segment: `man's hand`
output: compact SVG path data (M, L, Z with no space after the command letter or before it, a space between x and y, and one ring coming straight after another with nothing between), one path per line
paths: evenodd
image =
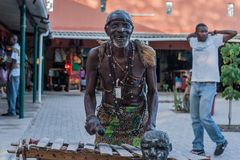
M187 35L187 41L189 41L189 39L193 37L197 37L197 36L196 32L192 33L191 33Z
M88 116L86 120L85 127L86 131L91 135L92 135L96 134L97 130L97 129L100 125L100 122L98 118L94 115L89 115L91 116Z
M207 32L211 35L216 35L217 34L217 30L215 30L211 32Z
M232 38L237 35L237 31L233 30L214 30L213 32L209 32L209 34L214 35L219 34L223 34L223 42L226 42Z

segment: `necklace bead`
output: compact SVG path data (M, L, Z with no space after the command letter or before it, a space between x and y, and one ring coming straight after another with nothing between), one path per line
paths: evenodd
M119 105L120 105L118 101L117 100L115 88L118 85L116 81L116 70L115 72L116 67L119 67L122 72L124 72L125 75L124 75L123 79L120 80L120 85L124 83L125 83L126 79L128 79L128 75L129 77L132 73L132 70L134 58L134 48L133 43L130 43L130 48L127 60L127 65L122 67L117 61L113 55L113 53L112 49L111 44L108 45L109 49L108 54L109 62L110 72L109 77L111 77L112 83L113 99L114 97L113 102L115 103L114 105L116 109L116 112L118 115L119 111Z

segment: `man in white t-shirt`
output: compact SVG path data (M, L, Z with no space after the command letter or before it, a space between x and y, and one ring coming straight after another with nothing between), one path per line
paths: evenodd
M16 104L19 87L20 79L20 47L17 41L18 41L18 37L16 35L12 35L10 39L11 47L12 51L11 58L11 65L10 65L8 78L7 87L8 106L8 112L1 115L4 116L15 116L17 112L16 109Z
M218 56L218 50L220 46L224 45L224 42L226 42L237 34L237 32L232 30L215 30L212 32L208 32L208 26L200 22L195 28L195 32L188 35L187 39L192 49L193 60L192 67L192 73L190 97L190 110L192 121L192 126L195 138L192 143L193 145L192 153L200 155L204 155L205 154L203 142L204 132L204 128L213 142L215 142L217 146L214 153L217 156L222 154L227 145L227 141L222 134L219 128L213 120L211 116L211 109L214 97L216 94L216 83L220 81L219 71Z

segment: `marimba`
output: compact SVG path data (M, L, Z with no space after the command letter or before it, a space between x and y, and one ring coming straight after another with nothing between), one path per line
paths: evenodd
M64 143L64 140L59 138L54 141L55 142L50 142L50 139L46 138L43 138L39 140L32 140L34 139L20 141L19 144L11 144L16 148L13 150L8 150L9 153L16 153L16 156L25 160L28 158L35 158L45 160L142 160L142 154L141 149L127 144L117 145L110 145L105 143L101 143L96 146L94 144L84 143L78 142L80 143Z
M43 138L39 140L32 139L19 141L19 143L11 144L15 148L7 151L10 153L14 153L18 159L27 160L27 158L35 158L39 160L143 160L142 156L142 152L140 148L135 147L128 144L116 145L112 145L104 143L101 143L97 145L86 143L79 142L77 143L65 143L63 139L59 138L51 142L49 138ZM191 153L185 154L181 154L177 153L179 154L174 154L169 156L168 160L209 160L212 159L208 156L200 156L189 154Z

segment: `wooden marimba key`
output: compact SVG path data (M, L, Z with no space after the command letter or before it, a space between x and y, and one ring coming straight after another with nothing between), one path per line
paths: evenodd
M35 140L31 139L28 141L24 140L18 144L13 144L17 147L15 151L8 151L11 153L16 153L17 157L22 157L23 160L25 160L28 158L34 158L46 160L142 160L142 153L140 149L133 146L127 144L119 145L110 145L105 143L101 143L96 146L93 144L86 143L86 144L80 142L78 143L64 143L64 140L59 138L52 142L47 138L43 138L39 140Z

